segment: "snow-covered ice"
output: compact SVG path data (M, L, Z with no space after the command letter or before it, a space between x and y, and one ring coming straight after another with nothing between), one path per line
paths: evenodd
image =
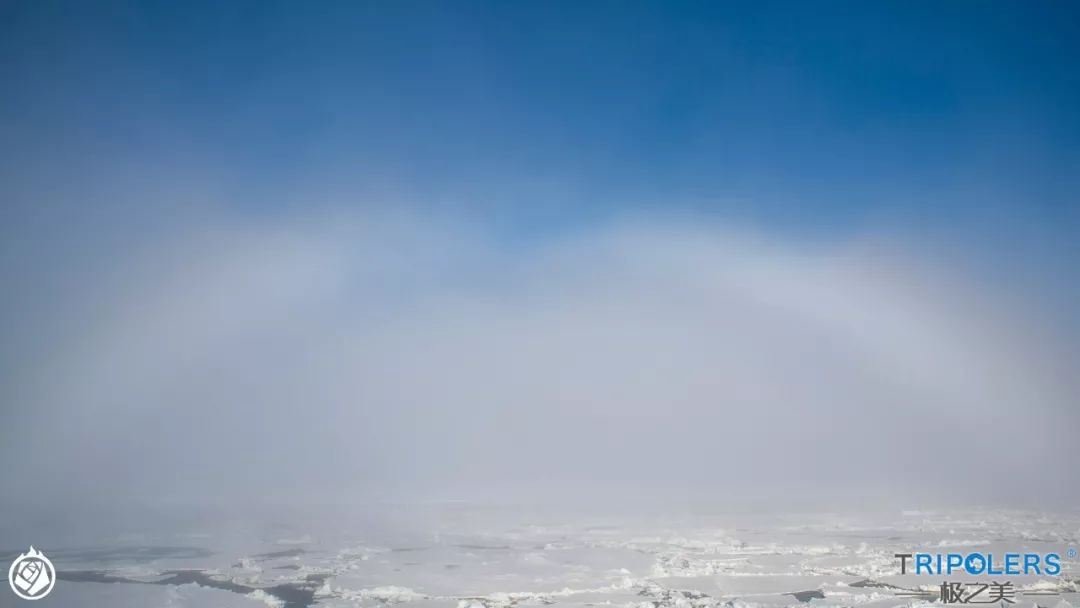
M776 606L921 606L935 603L942 577L901 575L895 553L926 551L1057 552L1063 556L1062 576L1008 576L1018 590L1017 607L1079 606L1080 562L1065 555L1080 545L1080 513L1039 513L986 509L940 511L926 510L856 515L832 513L786 514L657 513L622 516L550 511L524 507L483 508L457 504L392 509L392 516L352 515L346 509L331 516L297 516L286 523L254 523L241 531L224 524L211 533L180 529L139 535L137 544L48 548L60 575L54 597L64 605L123 607L238 606L284 608L318 607L493 608L549 605L642 608L768 608ZM925 596L903 595L924 590Z

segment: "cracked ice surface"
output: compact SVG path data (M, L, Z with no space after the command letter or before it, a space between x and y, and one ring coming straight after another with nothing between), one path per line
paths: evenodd
M551 605L578 606L605 605L632 608L687 608L801 606L922 606L934 603L935 597L905 597L897 592L922 590L935 594L942 577L900 575L896 552L1057 552L1063 556L1063 576L1007 576L1020 590L1054 594L1016 597L1017 606L1067 607L1079 605L1080 561L1064 558L1069 548L1080 548L1080 513L1038 513L992 509L896 512L858 515L830 513L773 515L656 513L628 518L520 507L486 508L452 504L395 508L390 515L347 510L330 516L299 515L240 527L207 521L163 532L161 528L118 534L93 545L46 547L61 576L55 593L42 604L121 607L244 606L302 607L502 608Z

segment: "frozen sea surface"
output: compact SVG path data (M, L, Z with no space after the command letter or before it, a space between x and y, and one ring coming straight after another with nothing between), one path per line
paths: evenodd
M896 552L1055 552L1063 555L1063 575L998 577L1016 585L1015 606L1048 608L1079 606L1080 562L1068 550L1080 548L1080 512L1060 514L997 510L916 511L852 515L813 513L774 515L654 514L635 517L517 507L481 508L460 503L319 514L284 513L272 518L190 516L136 525L134 518L92 528L109 532L63 536L54 525L44 539L27 539L29 526L5 535L6 563L23 549L6 545L9 538L33 543L53 559L60 577L53 592L34 606L75 606L91 608L280 607L502 608L548 605L683 608L805 606L918 606L936 603L942 580L967 581L971 578L900 575ZM24 604L6 589L0 595L2 607Z

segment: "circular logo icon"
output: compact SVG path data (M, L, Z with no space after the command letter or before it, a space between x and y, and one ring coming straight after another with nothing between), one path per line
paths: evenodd
M54 567L50 560L42 553L31 546L28 553L24 553L14 560L9 570L9 583L15 594L26 600L35 600L43 598L51 592L56 580Z

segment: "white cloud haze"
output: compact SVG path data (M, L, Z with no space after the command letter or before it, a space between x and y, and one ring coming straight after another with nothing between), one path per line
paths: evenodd
M1033 307L1006 306L1001 289L963 276L948 262L889 238L809 243L711 223L652 218L610 224L528 246L507 244L481 228L413 217L329 215L317 220L251 224L210 222L95 264L72 262L84 289L31 321L70 329L5 347L40 351L12 373L2 450L7 463L34 452L20 467L5 467L0 480L31 495L86 501L153 497L266 499L496 496L572 488L629 493L694 492L731 500L743 495L800 495L820 489L968 498L1075 497L1076 386L1066 345Z

